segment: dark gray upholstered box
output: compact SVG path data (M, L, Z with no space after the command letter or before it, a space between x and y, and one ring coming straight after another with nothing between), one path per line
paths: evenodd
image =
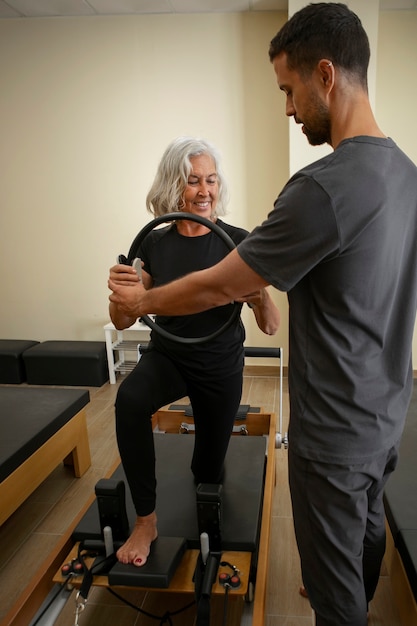
M17 340L10 339L6 340L0 340L0 384L19 384L26 381L26 373L23 358L22 359L23 352L33 346L37 345L40 342L32 340Z
M109 378L105 342L83 341L46 341L27 350L23 356L28 384L51 385L84 386L102 386Z

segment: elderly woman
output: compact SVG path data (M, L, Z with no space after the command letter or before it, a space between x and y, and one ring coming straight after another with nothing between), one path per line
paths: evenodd
M119 561L141 566L146 562L152 541L157 537L155 459L151 419L153 413L163 406L185 396L190 397L195 423L195 442L191 468L197 482L216 483L221 481L223 466L234 421L241 398L244 358L245 330L238 315L233 324L217 337L201 344L178 343L152 331L149 349L120 386L115 404L117 439L122 462L138 517L131 535L117 553ZM155 217L176 211L183 211L205 217L214 222L228 234L236 245L246 237L247 231L227 224L217 217L225 215L226 185L215 149L205 140L183 137L175 140L166 148L147 198L147 208ZM178 220L170 225L150 231L137 252L143 263L141 278L146 289L161 285L190 272L212 266L223 258L229 251L220 237L205 226L190 220ZM185 337L209 336L230 317L232 304L194 315L158 318L158 324L173 334ZM253 311L259 327L267 334L275 334L279 324L279 313L265 289L245 298ZM131 266L117 265L110 269L110 279L118 284L133 285L140 279ZM110 316L117 329L125 329L137 320L124 312L123 306L114 302L110 295Z

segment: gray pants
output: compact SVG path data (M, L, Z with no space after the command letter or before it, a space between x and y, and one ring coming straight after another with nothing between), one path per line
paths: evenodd
M301 562L303 581L316 616L316 626L367 626L367 604L373 597L379 577L380 569L385 550L385 516L383 502L383 491L387 480L397 463L398 445L365 464L339 465L311 461L291 452L291 445L289 451L289 476L295 531Z

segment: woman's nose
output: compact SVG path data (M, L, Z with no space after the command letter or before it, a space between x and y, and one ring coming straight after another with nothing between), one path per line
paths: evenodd
M205 184L201 184L199 189L198 194L202 196L206 196L209 195L208 186Z

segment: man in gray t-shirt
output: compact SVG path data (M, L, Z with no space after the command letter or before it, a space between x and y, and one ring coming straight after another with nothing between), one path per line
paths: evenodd
M367 88L367 71L370 55L368 38L357 16L341 3L312 3L294 14L273 39L269 50L279 87L286 96L286 114L295 118L311 145L330 144L335 152L298 172L285 186L268 218L216 266L147 292L138 285L120 287L110 275L111 301L135 317L149 313L172 315L193 313L233 301L270 284L288 293L290 309L290 393L289 476L296 536L301 559L303 581L316 616L316 626L367 626L367 605L374 595L385 547L383 491L388 475L394 470L412 384L411 352L417 293L417 168L378 127L370 106Z
M267 220L253 231L247 241L238 246L239 255L253 269L278 289L288 292L290 308L290 370L289 375L291 410L290 436L292 450L305 458L333 463L357 463L371 460L397 443L401 435L412 385L411 344L415 318L417 251L417 191L416 168L390 139L366 136L340 141L333 153L298 172L285 186Z

